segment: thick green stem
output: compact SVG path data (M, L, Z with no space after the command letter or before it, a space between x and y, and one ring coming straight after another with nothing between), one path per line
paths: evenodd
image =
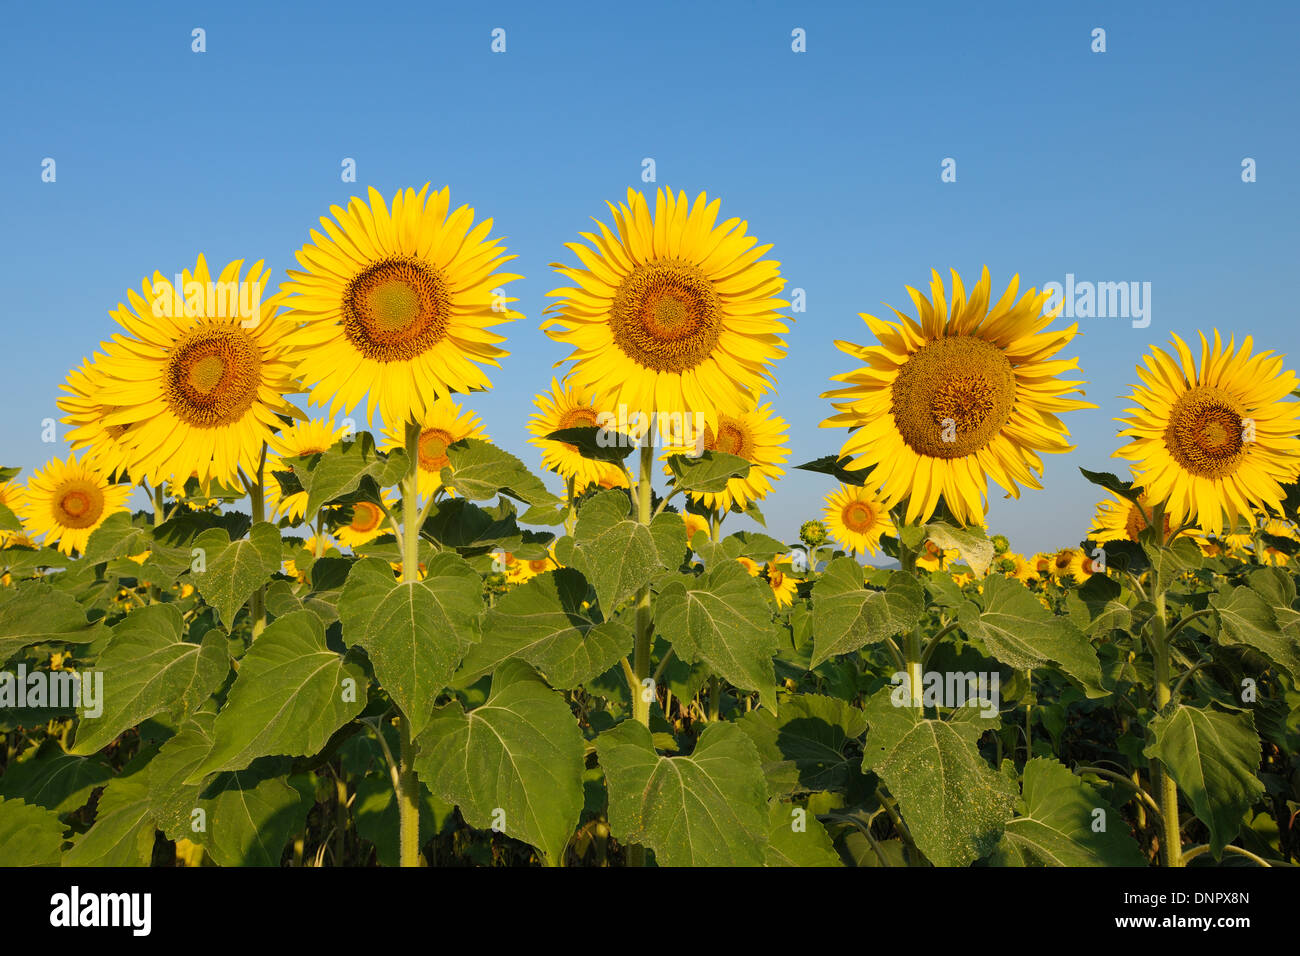
M650 705L653 698L653 685L647 688L645 681L650 677L651 655L654 634L650 589L648 585L641 588L636 595L636 627L630 692L634 719L646 727L650 727ZM651 479L653 463L653 446L651 437L647 435L640 450L640 473L636 487L637 497L637 518L639 523L648 527L652 519L651 502ZM635 844L627 846L627 862L629 866L645 866L645 852L642 846Z
M909 705L919 709L923 707L923 681L922 664L924 655L921 629L919 625L905 636L903 653L909 692ZM900 566L905 573L914 574L916 567L916 553L904 542L900 523L899 548Z
M399 816L399 866L416 867L421 865L419 830L419 804L418 783L413 766L414 753L408 718L398 710L397 722L400 746L398 760L396 796ZM419 560L419 441L421 430L417 424L407 422L405 429L405 443L409 464L407 475L402 481L402 583L412 583L420 581Z
M260 454L254 481L249 484L249 490L253 525L266 521L264 474L267 449L265 441ZM252 617L252 637L255 640L267 626L266 593L264 582L250 598L250 609Z
M631 690L634 718L648 729L650 722L650 702L647 697L644 681L650 677L650 661L653 638L653 626L650 589L648 585L641 588L636 595L636 631L633 661L633 673L636 684ZM637 484L637 515L639 523L648 526L651 520L651 477L653 462L653 447L648 436L640 451L640 475Z
M571 476L567 479L567 497L568 505L565 519L564 520L564 529L567 535L573 535L576 524L577 514L575 488L575 478Z
M1179 822L1177 783L1163 764L1153 760L1152 766L1160 808L1162 831L1161 848L1164 865L1168 867L1180 867L1184 865ZM1150 623L1150 647L1154 661L1155 693L1155 709L1159 712L1171 701L1170 676L1170 658L1167 637L1167 612L1163 583L1157 575L1153 583L1154 601L1156 612Z

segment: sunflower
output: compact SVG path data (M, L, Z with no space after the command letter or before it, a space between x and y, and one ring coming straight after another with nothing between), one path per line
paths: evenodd
M1038 577L1037 570L1034 562L1019 553L1010 553L1009 556L1013 564L1011 575L1023 584L1027 586Z
M1096 571L1091 558L1082 549L1070 548L1063 548L1051 557L1051 574L1062 586L1071 580L1077 584L1085 581Z
M746 569L747 573L751 576L757 577L762 569L762 565L745 556L739 556L735 559Z
M521 276L493 271L512 259L496 239L488 240L492 219L473 225L474 211L464 205L449 214L450 200L447 187L428 196L428 184L418 192L408 188L395 194L390 212L381 193L371 187L368 204L354 197L346 209L330 207L335 220L321 217L326 236L312 230L311 241L296 254L305 272L291 271L282 291L290 294L291 317L305 323L297 368L310 388L311 403L351 412L368 393L368 416L378 408L384 422L399 429L406 421L426 419L432 404L450 393L491 388L480 365L499 366L504 338L488 327L523 316L509 309L500 287Z
M784 286L777 261L761 259L771 249L746 234L746 223L733 219L715 226L720 201L709 202L702 193L692 207L685 193L658 190L653 218L644 195L629 188L626 206L609 204L616 232L597 222L601 234L581 233L588 244L567 244L583 265L553 267L574 284L547 294L560 300L546 310L551 317L542 326L551 337L573 347L571 377L576 387L594 392L602 407L636 413L703 414L707 422L716 426L719 414L744 415L752 406L753 397L774 384L770 366L785 353L780 333L787 331L778 310L789 304L777 298Z
M855 553L877 554L879 540L882 534L896 534L895 527L884 504L867 487L841 485L839 490L828 495L825 499L824 520L830 534L845 550Z
M391 528L386 522L385 511L372 501L361 500L348 505L339 507L336 512L349 523L336 527L334 534L340 544L353 549L354 553L365 544L387 533L392 533ZM390 509L397 502L397 495L386 489L382 495L385 507Z
M612 463L583 457L575 445L546 439L545 435L564 429L603 426L592 392L579 390L570 382L560 383L553 377L549 393L536 394L534 404L538 410L529 420L528 429L532 436L528 441L542 450L542 466L566 479L573 479L576 495L593 484L604 488L625 487L627 482L622 469Z
M88 537L112 514L127 510L125 504L130 492L130 486L111 483L100 474L72 455L67 460L51 459L44 468L36 470L28 481L19 504L19 512L25 527L32 536L44 535L44 545L57 547L63 554L84 553Z
M271 439L264 470L265 498L267 508L277 516L288 516L295 524L304 517L308 496L307 491L301 490L285 495L276 472L293 472L293 466L284 462L285 458L297 458L328 451L345 433L344 426L334 426L325 419L314 419L296 423Z
M56 399L56 406L68 414L61 421L73 426L65 436L73 451L85 451L84 462L106 475L125 476L131 459L131 446L127 437L131 424L105 425L104 417L112 409L99 400L102 385L106 377L102 368L95 363L104 358L97 353L94 362L85 359L79 368L71 370L61 388L66 394Z
M1140 533L1148 528L1153 517L1153 507L1160 505L1144 493L1139 495L1137 504L1112 493L1112 498L1098 503L1096 513L1089 536L1098 543L1127 540L1136 543ZM1172 530L1168 514L1161 514L1162 538L1167 538Z
M521 562L530 578L563 567L555 557L555 546L553 542L548 546L546 556Z
M259 260L241 279L242 259L229 263L214 281L201 254L193 272L183 271L180 290L159 272L142 282L141 294L129 291L130 306L119 305L113 316L125 330L103 344L104 356L95 363L101 375L91 397L105 408L101 423L107 436L116 428L126 428L115 440L127 446L126 463L134 479L181 484L193 474L202 484L214 479L227 486L237 486L240 467L251 468L259 459L263 445L282 424L280 416L303 417L283 395L297 391L290 362L294 325L276 314L281 296L260 297L270 275ZM66 421L76 424L80 413L74 410Z
M684 511L681 516L686 528L687 540L688 545L693 541L697 533L704 532L706 536L712 538L708 519L695 513Z
M860 314L881 344L867 347L839 341L836 347L865 363L861 368L832 378L847 385L826 393L838 411L821 426L853 428L841 451L855 469L872 469L866 479L888 508L907 498L906 522L925 521L933 514L941 497L956 519L967 525L982 521L989 477L1018 498L1019 484L1041 489L1042 453L1068 452L1067 430L1056 414L1093 405L1066 396L1080 392L1081 383L1056 377L1077 367L1077 359L1052 359L1077 333L1077 324L1062 331L1043 332L1054 316L1042 314L1049 294L1030 290L1017 301L1018 275L998 302L990 304L990 279L986 268L969 299L955 270L950 306L939 273L933 272L930 299L908 286L920 320L896 311L898 323Z
M729 479L722 493L689 493L690 498L707 508L725 512L734 505L743 510L749 503L761 500L772 490L773 484L784 472L779 466L789 455L787 430L789 425L773 412L770 405L763 405L738 416L720 414L717 428L705 425L701 448L742 457L751 464L747 476ZM672 436L678 443L667 448L663 454L665 474L672 474L665 460L672 456L693 451L699 438L686 427L682 434Z
M1031 561L1034 575L1039 579L1046 581L1052 577L1053 571L1053 556L1045 553L1040 552L1035 554Z
M788 567L783 569L777 562L769 562L765 565L766 577L778 607L791 606L797 589L797 579L790 577Z
M12 481L0 482L0 504L8 508L18 516L24 499L24 492L22 487L19 483ZM34 543L24 530L0 530L0 549L15 547L34 547Z
M442 487L441 471L450 464L447 448L466 437L488 441L489 437L483 429L481 421L473 411L467 410L450 398L443 398L426 404L418 419L421 428L418 449L420 476L419 487L422 495L430 495ZM389 451L405 447L405 427L402 422L386 425L380 445L381 450Z
M1188 345L1176 335L1172 336L1174 355L1156 346L1137 369L1143 385L1134 387L1135 408L1126 409L1131 417L1117 420L1128 426L1118 434L1133 439L1114 454L1132 462L1136 479L1153 499L1163 501L1173 523L1192 521L1215 535L1223 528L1226 510L1229 528L1256 509L1282 512L1283 484L1300 477L1300 403L1285 400L1297 385L1296 374L1283 368L1283 358L1268 351L1251 356L1252 340L1247 336L1238 350L1234 337L1225 348L1216 329L1212 348L1202 333L1200 361L1196 362Z

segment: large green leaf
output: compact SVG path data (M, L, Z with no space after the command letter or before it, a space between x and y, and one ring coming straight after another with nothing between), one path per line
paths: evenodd
M1053 663L1080 684L1089 698L1104 697L1107 692L1101 685L1101 668L1094 649L1084 634L1067 617L1058 616L1042 605L1037 596L1014 579L1000 575L992 575L985 579L982 597L983 610L970 601L959 608L958 618L962 629L969 635L983 641L990 655L1007 666L1023 671Z
M1252 577L1252 586L1238 586L1225 593L1210 595L1209 602L1216 612L1220 623L1219 641L1228 645L1245 645L1261 652L1276 665L1295 677L1300 677L1300 641L1294 629L1286 632L1279 627L1277 613L1264 596L1252 587L1256 582L1267 583L1268 579Z
M1196 815L1208 828L1211 851L1217 859L1223 848L1237 836L1246 812L1264 792L1264 786L1256 776L1261 760L1261 745L1252 717L1248 712L1228 712L1212 706L1200 707L1179 704L1156 717L1148 727L1153 738L1143 751L1144 755L1158 759L1172 775L1182 793L1189 799Z
M36 751L21 759L10 761L0 779L0 797L21 799L30 804L37 805L61 814L84 806L95 788L104 785L112 776L112 771L104 759L71 755L64 751L57 738L47 737Z
M304 512L309 516L315 516L326 503L357 491L361 486L363 479L370 478L381 484L390 484L391 472L386 461L376 450L372 436L367 432L359 432L351 442L338 442L325 452L298 460L293 467L299 481L308 494Z
M366 649L379 681L410 721L413 735L422 731L439 693L446 687L466 651L479 638L479 617L483 609L481 577L467 563L453 552L438 552L428 565L425 580L399 583L387 561L366 557L353 566L338 606L345 642Z
M742 457L721 452L705 450L699 457L689 457L685 455L673 455L669 457L667 463L676 487L688 492L703 493L719 493L725 490L729 481L733 478L747 477L751 466L749 461Z
M881 642L916 625L924 610L924 592L914 576L899 572L893 573L884 592L866 590L862 567L851 557L841 557L831 561L813 586L813 617L814 651L810 665L813 669L834 656L853 652L865 646Z
M226 630L232 629L236 614L259 587L266 583L269 576L280 569L282 544L279 530L271 523L261 522L252 527L248 538L231 541L224 530L214 528L200 534L193 540L193 548L202 551L204 571L191 571L192 580L207 603L216 609Z
M161 712L180 719L190 713L218 687L230 669L226 638L219 630L210 630L199 645L185 641L181 612L172 604L149 605L131 613L113 628L110 642L96 662L96 670L102 671L106 691L100 716L90 717L83 708L72 753L89 755L101 749L126 730Z
M941 549L955 549L976 575L982 576L986 573L994 555L994 545L981 528L965 528L952 525L939 521L935 521L926 525L925 530L928 539Z
M65 827L55 813L38 806L13 797L0 797L0 867L59 866Z
M486 615L482 641L469 649L456 682L465 686L492 672L501 662L514 657L525 661L540 671L554 688L571 689L604 673L632 650L633 632L620 621L602 621L595 608L587 606L588 585L581 573L567 568L541 574L506 593Z
M764 779L759 755L752 741L736 725L723 722L707 724L690 756L666 758L656 752L650 731L639 723L627 719L595 740L600 764L605 773L609 797L609 818L612 834L623 843L639 843L654 850L657 863L664 866L760 866L765 862L769 820Z
M847 755L849 742L862 736L866 729L866 715L846 701L821 695L801 694L783 701L779 716L766 709L753 710L736 723L754 742L760 754L770 793L775 796L788 796L797 793L845 789L856 770Z
M575 545L571 564L585 576L595 590L602 610L606 617L612 616L618 605L647 583L660 568L659 554L649 530L629 516L629 500L624 492L608 489L597 494L581 505L574 537Z
M501 493L536 506L553 507L562 501L547 490L541 479L530 472L520 459L490 443L479 439L467 438L454 443L447 448L449 466L442 469L441 476L444 485L471 500L484 500L492 498Z
M367 678L351 652L345 657L328 647L319 618L307 611L295 611L271 623L241 659L238 675L214 727L214 747L202 765L189 776L191 784L208 773L223 770L243 770L258 757L272 755L298 756L316 754L336 730L363 709L367 700Z
M216 863L223 866L278 867L286 846L294 834L301 831L314 801L314 794L309 788L299 789L284 775L289 768L289 760L263 758L244 770L218 774L204 786L199 806L207 812L208 833L202 842Z
M104 636L108 632L101 623L88 623L85 610L70 593L56 590L45 583L27 582L16 588L0 588L0 664L5 662L23 648L39 643L59 643L88 644Z
M918 849L936 866L965 866L991 852L1000 840L1005 822L1011 817L1017 794L1010 780L990 768L975 746L984 726L975 720L937 720L924 718L919 708L893 706L891 688L882 689L870 698L865 709L869 726L863 753L863 770L874 770L899 803L902 816Z
M482 705L466 713L458 701L436 710L417 743L416 771L432 792L458 807L469 826L484 830L497 823L506 834L534 845L549 865L560 865L565 848L578 823L583 803L582 779L585 742L567 703L520 660L504 661L494 674L489 695Z
M75 839L72 847L63 855L63 866L79 867L90 866L123 867L146 866L151 861L156 829L149 800L146 768L148 755L142 754L132 760L118 777L109 782L98 800L94 824L88 831Z
M738 562L730 561L709 569L703 576L677 575L662 589L656 607L655 627L683 660L689 663L704 662L712 670L739 688L758 692L763 705L776 710L775 679L772 659L780 648L780 633L772 618L765 584L752 576Z
M1124 818L1092 787L1054 759L1036 758L1027 762L1023 770L1021 814L1007 823L1001 840L995 849L991 863L1004 866L1146 866L1147 862L1130 834Z
M810 811L773 800L769 806L769 838L765 853L765 865L771 867L842 867L843 863L835 851L831 840L824 827Z

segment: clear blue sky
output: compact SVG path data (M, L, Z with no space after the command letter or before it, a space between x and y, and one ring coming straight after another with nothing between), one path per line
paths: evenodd
M1295 340L1295 276L1300 188L1295 4L804 4L751 0L719 3L586 3L12 4L0 44L4 141L0 162L5 227L0 235L7 355L0 434L3 463L33 468L67 447L39 441L65 373L116 329L107 312L148 272L175 273L203 250L211 262L265 258L280 278L321 214L372 184L389 196L397 187L450 184L453 199L494 218L526 279L511 286L527 319L506 327L512 352L491 393L470 399L494 439L538 467L523 427L564 348L537 331L547 291L560 283L547 263L571 258L563 246L640 179L643 157L655 158L658 184L721 196L723 216L743 216L807 299L779 368L778 410L792 423L792 463L835 451L844 434L815 427L829 413L827 376L849 367L833 339L867 340L858 312L907 303L904 285L925 283L932 266L974 278L985 263L1000 286L1016 271L1026 286L1065 280L1151 282L1151 326L1135 330L1127 319L1083 319L1076 350L1097 409L1068 417L1078 451L1047 458L1046 489L1008 502L994 489L990 523L1026 552L1076 542L1086 530L1096 496L1076 467L1108 468L1134 364L1150 342L1217 326L1285 354ZM791 539L832 485L821 476L792 472L765 504L771 531ZM342 158L356 158L358 183L340 182ZM1241 182L1242 158L1257 160L1258 182ZM207 53L191 53L192 28L206 29ZM939 181L943 158L957 160L957 182ZM491 30L505 28L507 52L491 53ZM41 182L43 158L57 160L57 182ZM791 52L792 29L806 30L807 53ZM1106 29L1106 53L1091 52L1093 28Z

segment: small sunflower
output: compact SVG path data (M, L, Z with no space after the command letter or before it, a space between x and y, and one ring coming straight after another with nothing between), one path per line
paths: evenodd
M1149 520L1153 513L1152 509L1160 504L1145 494L1139 495L1139 504L1111 493L1113 498L1098 503L1096 515L1089 536L1098 543L1127 540L1136 543L1140 533L1150 527ZM1163 535L1166 539L1172 530L1168 514L1162 514Z
M1072 581L1076 584L1081 584L1096 571L1092 560L1082 549L1070 548L1063 548L1051 557L1051 575L1062 585Z
M765 567L766 577L778 607L791 606L797 589L797 579L790 577L788 568L784 569L777 562L768 562Z
M305 272L291 271L282 291L290 294L291 317L304 323L297 369L311 389L311 403L349 412L368 395L368 416L378 408L384 422L400 428L406 421L426 419L432 404L450 393L489 389L491 385L480 365L496 366L507 353L497 346L505 337L489 330L492 325L523 317L505 306L516 300L501 295L501 287L521 276L494 271L512 259L496 239L487 239L493 224L490 218L474 226L474 211L463 205L451 213L448 188L427 196L428 184L422 190L404 189L395 195L390 209L377 189L369 189L369 204L353 197L346 210L330 207L335 220L321 217L326 236L312 230L311 239L296 255Z
M293 471L292 465L285 463L284 458L297 458L328 451L345 433L344 426L335 426L324 419L314 419L296 423L271 439L264 470L265 496L267 508L276 516L287 516L296 523L304 517L308 494L304 489L284 495L277 472Z
M839 490L828 495L825 500L824 520L830 534L846 551L876 555L881 534L895 534L896 530L887 508L867 487L842 485Z
M338 507L338 513L349 523L336 527L334 534L340 544L350 548L356 553L362 546L387 533L392 533L383 510L374 502L362 500L349 505ZM396 495L385 489L383 496L385 507L391 508L396 502Z
M489 441L478 415L447 397L427 404L417 420L421 428L418 449L420 474L419 485L421 495L431 495L442 487L441 469L449 466L448 446L467 437ZM380 445L381 450L389 451L405 447L405 427L399 422L385 427Z
M773 385L771 366L784 352L781 292L784 286L778 262L761 258L771 249L746 234L746 223L733 219L716 226L719 203L700 195L692 207L685 193L658 190L653 218L644 195L629 188L626 205L610 206L615 232L597 221L601 234L581 233L588 244L568 243L582 266L553 266L574 285L547 293L560 301L548 308L543 328L553 338L573 347L571 378L576 387L593 392L604 409L626 407L629 413L702 413L710 424L717 424L719 414L742 415L752 407L752 397Z
M112 314L125 331L102 344L104 356L96 362L98 381L92 398L105 408L101 421L104 436L129 447L126 463L133 479L181 484L193 474L204 484L211 480L236 487L240 468L254 467L264 445L282 425L281 417L304 417L284 396L298 390L292 374L293 323L276 314L282 297L260 297L271 275L259 260L242 276L242 259L229 263L214 281L201 254L193 271L183 271L180 290L159 272L142 283L141 294L129 291L129 306L120 304ZM75 408L65 421L76 424L84 415ZM112 448L101 453L111 461Z
M745 556L738 556L736 559L746 570L750 576L757 577L760 573L763 567L759 563Z
M1131 461L1137 481L1153 499L1164 502L1171 521L1181 524L1189 520L1213 535L1228 526L1258 510L1282 511L1283 485L1300 477L1300 403L1287 400L1298 384L1296 374L1283 368L1283 358L1268 351L1251 356L1253 341L1247 336L1238 350L1234 337L1225 348L1216 329L1212 346L1201 333L1200 362L1196 362L1188 345L1177 335L1172 336L1174 355L1156 346L1136 370L1143 384L1134 388L1135 408L1126 409L1131 417L1119 420L1128 427L1118 434L1133 439L1114 454Z
M706 536L711 538L710 525L708 519L700 515L690 512L684 511L681 516L686 528L687 540L688 546L698 532L704 532Z
M734 505L743 510L749 503L761 500L771 491L774 483L784 472L779 466L789 455L787 423L773 412L770 405L763 405L741 415L720 414L717 428L705 425L702 443L702 449L738 456L751 463L747 476L730 479L722 493L689 493L692 499L710 509L728 511ZM666 449L663 458L693 450L697 437L689 434L674 436L680 443ZM665 473L671 473L665 462Z
M553 542L548 548L546 556L521 562L524 566L530 578L547 572L559 569L563 567L555 557L555 546Z
M131 458L131 447L128 435L131 425L125 424L106 426L103 419L112 408L103 404L99 399L105 374L95 362L84 360L81 366L69 372L66 380L60 387L66 394L56 399L56 405L67 414L62 421L73 426L65 436L73 451L84 451L83 461L105 475L124 476L128 470ZM103 358L97 354L96 362Z
M1096 406L1068 396L1081 393L1082 382L1057 377L1077 367L1077 360L1053 358L1077 333L1077 324L1060 331L1044 331L1054 316L1042 314L1050 294L1030 290L1017 301L1018 275L998 302L992 302L987 268L969 298L955 270L950 304L938 272L933 273L930 299L908 286L919 320L896 311L898 324L864 314L860 315L880 343L868 347L837 341L838 348L864 363L861 368L832 378L847 385L826 393L838 411L821 426L853 428L841 451L855 469L872 469L867 480L888 508L907 498L906 522L926 521L942 499L957 519L966 525L982 522L989 477L1017 498L1020 484L1041 489L1042 454L1071 451L1059 412Z
M1035 554L1031 561L1033 572L1036 578L1046 581L1052 577L1054 568L1053 555L1039 552Z
M569 443L545 439L547 434L564 429L597 427L601 424L600 415L591 392L578 390L571 382L561 383L553 378L549 392L536 395L533 402L538 410L529 420L528 429L532 436L528 442L542 449L542 466L566 479L574 479L575 493L580 493L592 484L606 488L627 486L627 482L621 469L614 464L583 457L576 446Z
M43 535L45 546L57 546L62 553L70 555L74 552L84 553L88 537L112 514L127 510L126 502L130 492L130 486L111 483L99 473L71 455L67 460L52 459L29 478L19 506L24 526L32 536Z

